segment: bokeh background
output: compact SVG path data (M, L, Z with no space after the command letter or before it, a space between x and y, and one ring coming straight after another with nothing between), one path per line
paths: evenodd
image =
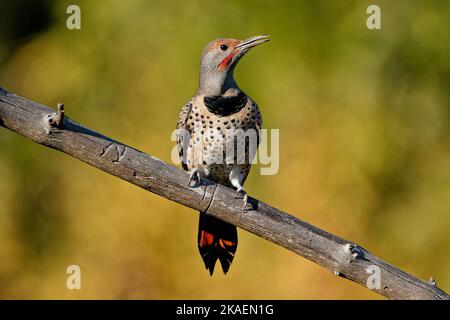
M256 34L272 34L272 41L250 52L239 64L235 75L241 87L258 102L264 117L264 128L280 128L280 170L276 176L262 176L254 168L246 184L249 194L326 230L356 242L386 260L423 279L436 278L440 287L450 292L450 27L450 1L149 1L75 1L81 8L82 30L66 29L66 7L74 1L0 1L0 86L50 107L63 100L70 118L168 162L174 144L170 139L180 109L197 88L199 60L202 48L210 40L221 37L245 38ZM211 278L204 268L196 246L198 215L191 210L144 191L56 151L45 148L0 127L0 298L125 299L214 299L375 299L380 298L365 288L334 276L328 271L284 249L241 230L239 248L230 273L225 277L219 271ZM366 6L375 3L382 9L382 29L373 31L366 29ZM66 290L66 268L73 263L82 267L82 290Z

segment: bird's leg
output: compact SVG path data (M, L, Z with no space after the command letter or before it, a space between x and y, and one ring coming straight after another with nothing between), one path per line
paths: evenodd
M198 185L202 184L201 183L201 177L199 172L197 168L195 168L190 172L190 176L188 184L189 187L191 187L191 182L195 180L197 180Z
M240 187L242 188L238 188L235 194L234 198L237 199L239 194L242 193L243 195L243 199L244 203L243 210L245 213L248 202L248 196L246 192L242 186Z
M237 190L234 198L236 199L240 193L243 194L243 198L244 202L243 211L246 212L246 208L248 203L248 196L242 184L244 179L242 173L242 172L239 166L234 166L230 173L230 174L229 178L231 183L236 189Z

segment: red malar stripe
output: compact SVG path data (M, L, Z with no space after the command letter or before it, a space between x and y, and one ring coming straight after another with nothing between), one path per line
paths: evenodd
M232 52L227 56L220 62L218 66L219 70L223 70L226 69L231 62L232 59L235 54L236 53Z

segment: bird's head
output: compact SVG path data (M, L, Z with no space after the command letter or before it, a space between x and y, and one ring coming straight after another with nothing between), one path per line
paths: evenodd
M206 46L202 53L200 77L200 89L206 93L212 95L219 95L234 85L236 85L233 78L233 71L239 60L252 48L270 40L269 35L264 35L262 36L256 36L245 40L227 39L218 39L211 42Z

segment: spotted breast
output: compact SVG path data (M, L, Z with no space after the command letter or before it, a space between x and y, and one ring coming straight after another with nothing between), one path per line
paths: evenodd
M230 174L234 168L242 178L239 184L243 184L250 170L251 153L252 149L250 145L253 142L257 148L259 141L259 131L262 125L262 119L257 104L242 92L236 96L224 97L197 96L190 103L190 111L187 115L185 127L190 136L187 150L181 150L186 153L185 158L185 164L188 171L199 169L200 175L216 182L232 187Z

